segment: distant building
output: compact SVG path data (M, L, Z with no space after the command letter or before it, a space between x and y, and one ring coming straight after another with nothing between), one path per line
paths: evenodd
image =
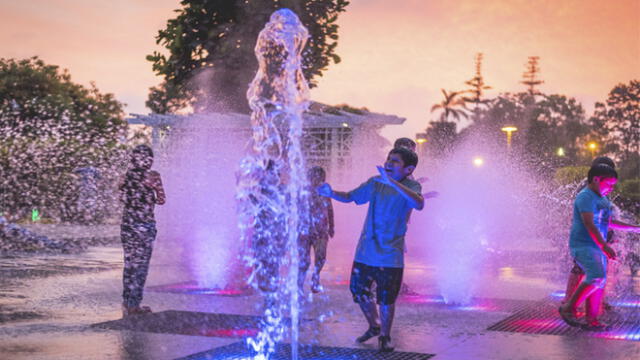
M345 171L355 171L359 170L360 165L370 163L372 156L384 156L381 152L385 147L389 146L389 142L378 133L384 126L404 124L405 119L394 115L389 115L371 112L366 109L353 108L346 105L330 106L313 102L308 111L303 114L303 137L302 141L303 151L307 164L323 166L334 179L340 178ZM229 113L215 113L211 114L168 115L156 114L143 115L133 114L127 119L130 125L145 125L151 127L152 141L155 148L162 147L165 136L175 126L190 121L205 121L218 123L221 130L237 132L241 134L246 133L247 141L251 135L250 118L249 114ZM354 149L363 149L367 151L354 151ZM381 159L376 158L374 160L380 163ZM371 173L370 169L364 174Z

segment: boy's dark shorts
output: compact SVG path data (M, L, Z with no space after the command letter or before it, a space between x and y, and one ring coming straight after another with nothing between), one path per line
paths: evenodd
M354 261L352 269L350 283L350 290L356 303L364 302L368 302L372 300L371 286L375 280L376 286L376 299L378 304L387 305L391 305L395 303L401 288L403 273L403 268L383 267L375 267Z

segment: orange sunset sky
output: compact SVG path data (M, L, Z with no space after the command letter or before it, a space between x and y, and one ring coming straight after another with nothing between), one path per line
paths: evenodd
M440 89L457 90L464 88L464 81L474 76L474 53L484 52L483 74L487 83L493 87L487 95L492 96L502 92L524 90L519 81L529 54L540 56L541 78L546 82L539 88L546 93L560 93L579 98L590 115L595 101L603 101L612 87L618 83L640 78L640 0L392 0L353 0L340 18L340 38L337 50L343 61L330 67L312 94L314 100L331 104L346 103L408 118L405 125L385 129L383 134L390 138L402 135L409 136L424 129L428 121L437 117L429 112L430 106L441 99ZM144 105L148 88L162 81L153 74L145 56L155 50L161 50L153 38L179 6L179 0L0 0L0 58L22 58L37 55L47 62L69 69L75 81L86 84L93 80L101 91L114 93L119 100L127 104L126 112L148 113Z

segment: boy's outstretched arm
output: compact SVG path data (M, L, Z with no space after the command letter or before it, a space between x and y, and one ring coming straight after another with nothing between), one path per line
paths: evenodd
M349 193L345 192L334 191L328 183L323 183L318 189L318 194L322 196L334 199L341 202L348 203L353 201Z
M385 171L384 167L378 166L378 170L381 174L380 181L386 184L391 186L395 189L404 197L408 200L411 207L418 210L422 210L424 207L424 198L422 195L415 192L406 186L388 176L387 172Z
M590 234L593 240L602 250L610 259L615 259L616 255L615 251L608 245L599 230L596 226L594 222L594 214L591 212L581 212L580 214L584 225Z
M618 220L612 219L610 222L610 228L614 230L624 231L629 232L633 232L640 233L640 225L635 225L623 222Z

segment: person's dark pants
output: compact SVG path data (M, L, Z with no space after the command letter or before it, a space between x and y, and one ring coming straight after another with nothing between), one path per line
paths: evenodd
M139 307L143 297L143 291L148 273L152 250L157 231L155 223L124 224L121 227L121 238L124 251L123 292L123 305L130 307Z
M355 303L368 302L372 302L373 298L371 289L374 281L376 284L376 300L379 305L393 305L397 298L401 288L403 273L403 268L383 267L375 267L354 261L352 269L350 283L350 289Z

